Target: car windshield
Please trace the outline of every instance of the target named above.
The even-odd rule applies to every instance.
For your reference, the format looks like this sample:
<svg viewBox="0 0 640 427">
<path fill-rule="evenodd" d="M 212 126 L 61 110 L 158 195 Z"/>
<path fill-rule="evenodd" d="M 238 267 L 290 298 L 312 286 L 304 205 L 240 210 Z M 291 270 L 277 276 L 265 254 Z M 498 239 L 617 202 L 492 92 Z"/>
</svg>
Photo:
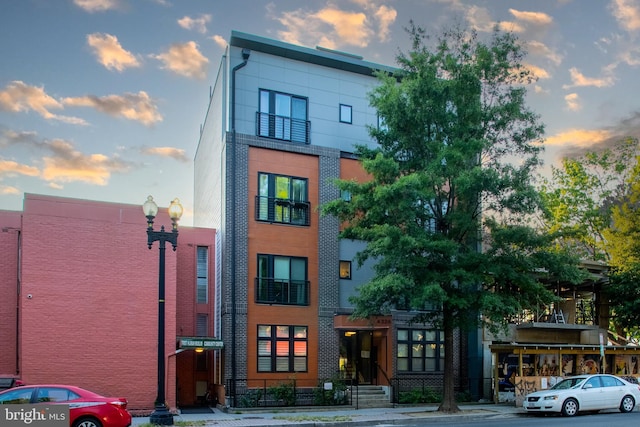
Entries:
<svg viewBox="0 0 640 427">
<path fill-rule="evenodd" d="M 575 378 L 569 378 L 562 381 L 558 383 L 551 387 L 551 390 L 556 390 L 569 389 L 580 385 L 584 382 L 586 378 L 582 377 L 579 377 Z"/>
</svg>

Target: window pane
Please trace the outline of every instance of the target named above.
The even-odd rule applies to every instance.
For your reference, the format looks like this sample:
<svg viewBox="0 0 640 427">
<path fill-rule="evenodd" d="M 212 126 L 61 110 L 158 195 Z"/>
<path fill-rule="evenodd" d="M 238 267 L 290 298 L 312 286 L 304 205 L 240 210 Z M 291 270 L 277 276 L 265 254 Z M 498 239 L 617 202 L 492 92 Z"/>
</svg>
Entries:
<svg viewBox="0 0 640 427">
<path fill-rule="evenodd" d="M 306 260 L 299 258 L 291 258 L 291 280 L 306 280 Z"/>
<path fill-rule="evenodd" d="M 435 371 L 436 369 L 436 363 L 435 365 L 436 359 L 425 359 L 425 370 L 428 371 Z"/>
<path fill-rule="evenodd" d="M 352 107 L 347 105 L 342 105 L 341 103 L 340 108 L 340 122 L 349 123 L 353 122 L 352 121 Z"/>
<path fill-rule="evenodd" d="M 398 358 L 404 357 L 408 357 L 409 355 L 408 348 L 408 344 L 398 344 L 398 355 L 397 353 Z"/>
<path fill-rule="evenodd" d="M 259 357 L 258 360 L 258 371 L 261 372 L 271 372 L 271 358 L 269 357 Z"/>
<path fill-rule="evenodd" d="M 279 199 L 290 200 L 290 188 L 291 178 L 283 176 L 276 176 L 275 181 L 275 197 Z"/>
<path fill-rule="evenodd" d="M 294 344 L 294 355 L 297 356 L 307 356 L 307 342 L 305 341 L 295 341 Z"/>
<path fill-rule="evenodd" d="M 294 337 L 297 338 L 307 338 L 307 327 L 294 327 Z"/>
<path fill-rule="evenodd" d="M 425 347 L 425 356 L 428 357 L 435 357 L 436 355 L 436 345 L 434 344 L 430 344 Z"/>
<path fill-rule="evenodd" d="M 294 371 L 297 372 L 306 372 L 307 370 L 307 361 L 306 357 L 295 357 L 294 360 Z"/>
<path fill-rule="evenodd" d="M 415 372 L 420 372 L 424 371 L 423 363 L 424 359 L 420 358 L 413 358 L 412 361 L 412 368 L 411 370 Z"/>
<path fill-rule="evenodd" d="M 291 116 L 292 118 L 300 120 L 307 120 L 307 110 L 306 103 L 307 105 L 306 99 L 293 97 L 291 100 L 292 105 Z"/>
<path fill-rule="evenodd" d="M 276 371 L 279 372 L 288 372 L 289 370 L 289 358 L 287 357 L 277 357 L 276 360 Z"/>
<path fill-rule="evenodd" d="M 289 342 L 287 341 L 277 341 L 276 344 L 276 350 L 277 356 L 288 356 L 289 354 Z"/>
<path fill-rule="evenodd" d="M 259 337 L 263 337 L 270 338 L 271 336 L 271 326 L 269 325 L 259 325 L 258 328 L 258 335 Z"/>
<path fill-rule="evenodd" d="M 271 354 L 271 343 L 270 341 L 260 340 L 262 341 L 258 341 L 258 352 L 259 356 L 270 356 Z"/>
<path fill-rule="evenodd" d="M 422 356 L 423 354 L 424 346 L 420 344 L 413 344 L 412 349 L 412 356 L 416 357 L 418 356 Z"/>
<path fill-rule="evenodd" d="M 206 314 L 197 314 L 196 327 L 196 336 L 208 336 L 208 315 Z"/>
<path fill-rule="evenodd" d="M 398 330 L 397 334 L 399 342 L 400 341 L 404 341 L 408 340 L 408 330 Z"/>
<path fill-rule="evenodd" d="M 426 331 L 425 339 L 428 341 L 435 341 L 436 339 L 436 331 Z"/>
<path fill-rule="evenodd" d="M 279 116 L 291 117 L 291 97 L 288 95 L 277 93 L 275 95 L 275 114 Z"/>
<path fill-rule="evenodd" d="M 406 358 L 399 358 L 397 364 L 398 362 L 398 370 L 403 371 L 407 371 L 408 369 L 408 359 Z"/>
<path fill-rule="evenodd" d="M 279 338 L 288 338 L 289 336 L 289 327 L 287 326 L 277 326 L 276 329 L 276 336 Z"/>
<path fill-rule="evenodd" d="M 307 192 L 306 185 L 307 181 L 300 179 L 292 179 L 292 188 L 293 192 L 291 198 L 296 201 L 307 201 Z"/>
<path fill-rule="evenodd" d="M 289 280 L 290 278 L 290 258 L 286 257 L 274 257 L 274 279 Z"/>
<path fill-rule="evenodd" d="M 339 277 L 342 279 L 351 279 L 351 262 L 349 261 L 340 261 L 339 266 Z"/>
<path fill-rule="evenodd" d="M 412 340 L 415 341 L 420 341 L 424 340 L 424 331 L 420 330 L 413 330 L 412 333 Z"/>
</svg>

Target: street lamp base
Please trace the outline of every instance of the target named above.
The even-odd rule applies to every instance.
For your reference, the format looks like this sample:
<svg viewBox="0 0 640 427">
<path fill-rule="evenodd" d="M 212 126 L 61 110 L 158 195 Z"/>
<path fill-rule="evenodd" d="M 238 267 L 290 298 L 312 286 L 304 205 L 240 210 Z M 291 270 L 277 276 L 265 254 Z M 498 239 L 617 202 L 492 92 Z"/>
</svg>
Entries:
<svg viewBox="0 0 640 427">
<path fill-rule="evenodd" d="M 158 404 L 153 411 L 150 416 L 150 423 L 157 425 L 174 425 L 173 415 L 167 408 L 165 404 Z"/>
</svg>

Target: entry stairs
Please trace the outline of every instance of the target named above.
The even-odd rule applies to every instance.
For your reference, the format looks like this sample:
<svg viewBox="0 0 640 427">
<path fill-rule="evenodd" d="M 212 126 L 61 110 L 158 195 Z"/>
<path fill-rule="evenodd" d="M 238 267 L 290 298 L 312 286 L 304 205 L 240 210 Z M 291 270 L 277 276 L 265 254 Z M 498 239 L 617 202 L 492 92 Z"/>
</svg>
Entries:
<svg viewBox="0 0 640 427">
<path fill-rule="evenodd" d="M 352 389 L 352 405 L 354 406 L 368 408 L 380 408 L 393 407 L 393 405 L 390 401 L 390 396 L 388 392 L 388 387 L 376 385 L 360 385 Z"/>
</svg>

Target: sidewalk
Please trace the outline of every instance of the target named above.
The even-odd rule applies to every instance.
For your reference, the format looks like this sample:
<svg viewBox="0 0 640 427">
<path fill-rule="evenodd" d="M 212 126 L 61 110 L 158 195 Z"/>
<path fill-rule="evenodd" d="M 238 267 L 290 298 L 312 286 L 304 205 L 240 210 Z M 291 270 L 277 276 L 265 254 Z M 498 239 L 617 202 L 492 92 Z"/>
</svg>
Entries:
<svg viewBox="0 0 640 427">
<path fill-rule="evenodd" d="M 454 414 L 442 414 L 437 412 L 437 405 L 414 406 L 401 406 L 394 408 L 368 408 L 342 407 L 334 409 L 294 408 L 275 408 L 270 412 L 252 410 L 232 411 L 228 413 L 215 409 L 213 413 L 203 414 L 182 414 L 174 416 L 174 422 L 204 421 L 206 426 L 231 426 L 236 427 L 296 425 L 300 427 L 330 426 L 370 426 L 374 423 L 400 424 L 409 420 L 419 420 L 431 419 L 435 422 L 444 418 L 454 417 L 459 419 L 485 417 L 514 417 L 524 414 L 524 409 L 516 407 L 512 404 L 493 404 L 474 404 L 460 405 L 461 412 Z M 131 425 L 136 426 L 149 422 L 149 417 L 134 417 Z"/>
</svg>

